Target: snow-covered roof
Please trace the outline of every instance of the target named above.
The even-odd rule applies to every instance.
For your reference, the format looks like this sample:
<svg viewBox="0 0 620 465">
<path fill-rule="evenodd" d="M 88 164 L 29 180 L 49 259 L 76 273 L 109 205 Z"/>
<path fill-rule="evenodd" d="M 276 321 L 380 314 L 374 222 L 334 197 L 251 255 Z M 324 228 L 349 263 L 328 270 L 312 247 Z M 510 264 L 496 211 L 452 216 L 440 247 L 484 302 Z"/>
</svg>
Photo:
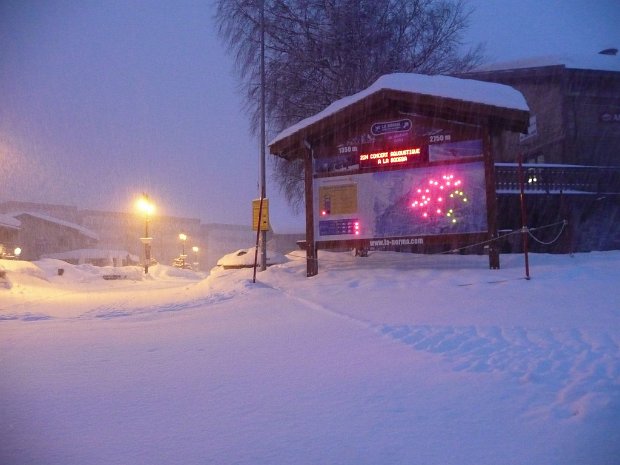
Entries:
<svg viewBox="0 0 620 465">
<path fill-rule="evenodd" d="M 297 132 L 358 102 L 373 94 L 386 90 L 415 93 L 416 94 L 476 103 L 501 108 L 530 111 L 525 99 L 521 93 L 512 87 L 506 85 L 440 75 L 425 75 L 410 73 L 396 73 L 382 76 L 369 87 L 353 95 L 337 100 L 320 112 L 289 127 L 276 136 L 269 144 L 271 146 Z"/>
<path fill-rule="evenodd" d="M 19 229 L 21 224 L 21 222 L 17 219 L 9 215 L 1 214 L 0 215 L 0 227 L 3 227 L 11 229 Z"/>
<path fill-rule="evenodd" d="M 563 66 L 568 69 L 593 70 L 603 71 L 620 72 L 620 56 L 596 53 L 586 55 L 582 54 L 538 56 L 503 62 L 492 63 L 480 66 L 472 72 L 480 72 L 520 69 L 548 67 L 553 66 Z"/>
<path fill-rule="evenodd" d="M 63 220 L 47 215 L 41 213 L 35 212 L 21 211 L 23 212 L 15 212 L 9 213 L 10 217 L 17 218 L 23 215 L 27 215 L 36 218 L 56 224 L 68 228 L 73 229 L 86 236 L 99 241 L 98 235 L 94 232 L 80 225 Z"/>
</svg>

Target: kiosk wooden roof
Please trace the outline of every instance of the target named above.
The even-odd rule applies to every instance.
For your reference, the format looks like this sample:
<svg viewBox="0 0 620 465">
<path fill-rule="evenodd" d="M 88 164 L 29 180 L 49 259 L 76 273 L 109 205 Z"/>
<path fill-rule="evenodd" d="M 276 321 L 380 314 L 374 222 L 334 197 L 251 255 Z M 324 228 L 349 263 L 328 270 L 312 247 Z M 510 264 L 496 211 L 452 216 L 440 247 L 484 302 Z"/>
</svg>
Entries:
<svg viewBox="0 0 620 465">
<path fill-rule="evenodd" d="M 506 85 L 445 76 L 431 76 L 407 73 L 384 75 L 368 88 L 356 94 L 336 101 L 322 111 L 291 126 L 280 133 L 269 144 L 271 153 L 286 159 L 299 157 L 306 143 L 321 139 L 358 121 L 361 115 L 366 115 L 383 111 L 389 108 L 398 110 L 404 113 L 413 112 L 418 115 L 486 126 L 493 131 L 507 130 L 514 132 L 526 132 L 529 121 L 529 109 L 523 95 L 518 91 Z"/>
</svg>

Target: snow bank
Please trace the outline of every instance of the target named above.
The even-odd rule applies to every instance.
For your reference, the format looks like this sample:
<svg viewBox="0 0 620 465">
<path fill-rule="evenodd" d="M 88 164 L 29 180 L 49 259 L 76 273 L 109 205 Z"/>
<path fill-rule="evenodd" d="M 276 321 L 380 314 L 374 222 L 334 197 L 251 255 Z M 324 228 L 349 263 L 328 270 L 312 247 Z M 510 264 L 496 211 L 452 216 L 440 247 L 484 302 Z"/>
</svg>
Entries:
<svg viewBox="0 0 620 465">
<path fill-rule="evenodd" d="M 252 280 L 252 269 L 215 269 L 206 280 L 156 265 L 147 279 L 108 282 L 102 279 L 82 281 L 93 270 L 68 266 L 63 277 L 54 275 L 55 261 L 5 263 L 14 287 L 0 290 L 0 437 L 0 457 L 3 464 L 40 463 L 55 465 L 148 463 L 153 464 L 368 464 L 556 465 L 615 464 L 619 455 L 620 381 L 620 252 L 561 255 L 530 254 L 531 281 L 524 280 L 523 255 L 501 255 L 501 270 L 488 270 L 488 256 L 423 255 L 376 252 L 364 257 L 319 250 L 319 275 L 307 279 L 304 253 L 296 251 Z"/>
</svg>

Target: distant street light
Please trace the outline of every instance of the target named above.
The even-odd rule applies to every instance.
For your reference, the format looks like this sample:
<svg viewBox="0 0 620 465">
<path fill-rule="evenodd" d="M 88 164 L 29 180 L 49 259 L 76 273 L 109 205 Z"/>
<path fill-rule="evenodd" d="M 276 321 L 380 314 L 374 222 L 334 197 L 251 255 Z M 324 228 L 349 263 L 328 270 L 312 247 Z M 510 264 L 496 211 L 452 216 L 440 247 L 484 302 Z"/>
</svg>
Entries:
<svg viewBox="0 0 620 465">
<path fill-rule="evenodd" d="M 193 245 L 192 250 L 194 253 L 194 259 L 193 266 L 197 272 L 199 263 L 198 258 L 199 247 Z"/>
<path fill-rule="evenodd" d="M 144 245 L 145 260 L 144 265 L 144 270 L 145 274 L 149 274 L 148 273 L 149 264 L 151 259 L 150 254 L 152 238 L 149 235 L 149 223 L 150 217 L 153 213 L 155 209 L 154 204 L 150 200 L 147 194 L 143 193 L 142 197 L 140 197 L 136 203 L 136 207 L 141 213 L 145 215 L 145 233 L 144 237 L 140 238 L 141 241 Z"/>
<path fill-rule="evenodd" d="M 182 252 L 181 256 L 182 262 L 182 268 L 185 269 L 185 260 L 186 256 L 185 254 L 185 250 L 184 245 L 185 247 L 185 242 L 187 239 L 187 235 L 183 233 L 180 233 L 179 236 L 180 241 L 181 239 L 182 247 Z"/>
</svg>

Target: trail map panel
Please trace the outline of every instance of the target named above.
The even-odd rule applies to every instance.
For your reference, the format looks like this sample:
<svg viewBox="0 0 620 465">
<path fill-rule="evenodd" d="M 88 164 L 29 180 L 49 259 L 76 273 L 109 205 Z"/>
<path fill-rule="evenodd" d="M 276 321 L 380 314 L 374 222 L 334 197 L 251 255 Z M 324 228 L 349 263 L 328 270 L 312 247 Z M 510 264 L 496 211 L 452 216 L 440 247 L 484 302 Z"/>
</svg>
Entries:
<svg viewBox="0 0 620 465">
<path fill-rule="evenodd" d="M 481 127 L 419 117 L 398 118 L 385 114 L 383 118 L 373 118 L 361 125 L 358 133 L 348 137 L 345 141 L 323 146 L 316 153 L 313 166 L 315 218 L 315 235 L 318 243 L 353 240 L 367 240 L 368 244 L 391 245 L 423 245 L 425 236 L 441 236 L 485 233 L 488 229 L 483 137 Z"/>
</svg>

